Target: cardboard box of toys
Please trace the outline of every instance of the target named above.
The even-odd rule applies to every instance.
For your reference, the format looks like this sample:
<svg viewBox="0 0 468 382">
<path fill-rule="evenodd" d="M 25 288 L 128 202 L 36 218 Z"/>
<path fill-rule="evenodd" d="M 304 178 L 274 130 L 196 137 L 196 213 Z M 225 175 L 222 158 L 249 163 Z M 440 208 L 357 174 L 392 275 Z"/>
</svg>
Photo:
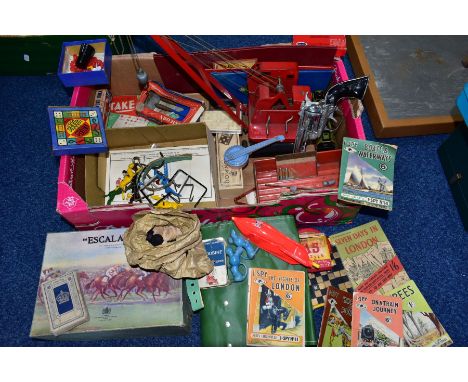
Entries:
<svg viewBox="0 0 468 382">
<path fill-rule="evenodd" d="M 58 75 L 64 86 L 68 87 L 102 85 L 110 84 L 112 55 L 110 46 L 106 39 L 97 39 L 93 40 L 88 40 L 69 42 L 63 42 L 62 49 L 58 69 Z"/>
<path fill-rule="evenodd" d="M 232 216 L 269 216 L 281 214 L 294 214 L 298 226 L 314 224 L 329 225 L 348 223 L 353 219 L 359 210 L 357 206 L 337 202 L 337 182 L 324 194 L 311 194 L 306 191 L 273 201 L 258 202 L 258 196 L 251 192 L 249 202 L 241 201 L 240 195 L 247 194 L 258 185 L 256 159 L 252 158 L 242 172 L 243 181 L 238 188 L 226 188 L 218 181 L 221 164 L 218 169 L 217 135 L 206 129 L 205 123 L 192 123 L 166 126 L 107 129 L 107 137 L 110 150 L 148 149 L 152 146 L 161 147 L 188 146 L 200 143 L 208 146 L 210 165 L 205 167 L 206 171 L 210 168 L 213 181 L 214 200 L 199 203 L 194 209 L 194 203 L 183 203 L 184 209 L 197 214 L 203 223 L 227 220 Z M 90 155 L 85 158 L 81 156 L 61 156 L 58 183 L 57 212 L 78 229 L 97 229 L 129 226 L 134 213 L 151 207 L 149 203 L 106 204 L 106 188 L 104 175 L 107 164 L 102 156 Z M 336 150 L 307 154 L 304 160 L 313 166 L 308 172 L 320 175 L 320 169 L 339 168 L 341 142 L 343 135 L 365 140 L 362 122 L 355 114 L 351 101 L 345 100 L 339 104 L 344 120 L 336 136 Z M 140 54 L 139 59 L 142 67 L 148 74 L 149 79 L 161 83 L 172 90 L 187 93 L 193 92 L 193 87 L 183 80 L 187 75 L 181 75 L 166 58 L 151 54 Z M 112 75 L 110 91 L 112 96 L 140 94 L 140 90 L 131 56 L 124 55 L 112 57 Z M 322 81 L 325 87 L 329 82 L 336 83 L 349 80 L 342 60 L 335 58 L 325 72 L 322 67 L 319 76 L 328 75 L 328 81 Z M 96 89 L 89 87 L 75 87 L 71 103 L 72 106 L 92 105 Z M 288 163 L 288 158 L 280 158 L 279 162 Z M 277 60 L 286 59 L 279 56 Z M 211 112 L 212 106 L 207 108 Z"/>
</svg>

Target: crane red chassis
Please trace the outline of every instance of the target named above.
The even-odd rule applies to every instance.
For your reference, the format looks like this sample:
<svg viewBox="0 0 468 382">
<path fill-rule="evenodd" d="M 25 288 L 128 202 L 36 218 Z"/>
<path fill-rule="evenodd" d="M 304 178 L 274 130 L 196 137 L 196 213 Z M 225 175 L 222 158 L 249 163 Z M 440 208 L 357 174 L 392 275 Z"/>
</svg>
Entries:
<svg viewBox="0 0 468 382">
<path fill-rule="evenodd" d="M 285 135 L 285 142 L 294 142 L 296 135 L 299 118 L 298 113 L 306 93 L 311 91 L 310 87 L 298 85 L 299 69 L 324 69 L 333 70 L 336 47 L 325 47 L 278 45 L 272 51 L 271 46 L 225 50 L 218 50 L 216 55 L 211 51 L 199 52 L 191 54 L 186 51 L 176 42 L 167 36 L 151 36 L 166 53 L 168 57 L 156 55 L 155 61 L 162 75 L 166 68 L 172 72 L 171 79 L 165 82 L 166 87 L 185 93 L 197 92 L 200 88 L 220 107 L 229 114 L 231 118 L 248 131 L 249 139 L 254 142 L 262 141 L 280 134 Z M 249 93 L 248 104 L 243 104 L 220 83 L 211 73 L 215 65 L 223 54 L 234 60 L 244 60 L 255 59 L 257 62 L 254 67 L 255 72 L 278 79 L 284 88 L 284 92 L 277 92 L 274 87 L 261 83 L 258 76 L 247 76 L 247 88 Z M 235 111 L 222 99 L 217 91 L 221 92 L 235 107 Z M 243 115 L 247 115 L 248 125 L 244 120 Z M 221 69 L 225 71 L 240 70 L 238 69 Z M 199 89 L 190 86 L 195 82 Z M 178 68 L 174 68 L 171 61 L 175 62 Z M 183 69 L 174 75 L 174 70 Z"/>
</svg>

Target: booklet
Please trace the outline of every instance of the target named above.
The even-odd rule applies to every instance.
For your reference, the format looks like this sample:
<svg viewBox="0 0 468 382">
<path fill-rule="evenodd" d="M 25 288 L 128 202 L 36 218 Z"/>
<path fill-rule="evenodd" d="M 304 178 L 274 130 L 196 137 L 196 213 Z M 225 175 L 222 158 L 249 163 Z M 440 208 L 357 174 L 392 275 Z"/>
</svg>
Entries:
<svg viewBox="0 0 468 382">
<path fill-rule="evenodd" d="M 355 292 L 353 296 L 352 321 L 352 333 L 351 346 L 356 347 L 400 347 L 404 345 L 403 332 L 402 305 L 402 298 Z"/>
<path fill-rule="evenodd" d="M 287 270 L 280 270 L 260 268 L 250 268 L 249 273 L 247 326 L 246 344 L 253 346 L 305 346 L 305 275 L 303 271 Z"/>
<path fill-rule="evenodd" d="M 445 330 L 440 322 L 437 318 L 413 280 L 411 280 L 406 283 L 388 292 L 387 295 L 401 298 L 403 302 L 403 324 L 405 345 L 412 347 L 426 347 L 449 346 L 453 343 L 450 337 Z"/>
<path fill-rule="evenodd" d="M 343 140 L 342 157 L 340 171 L 340 178 L 338 192 L 338 198 L 341 200 L 391 211 L 393 206 L 394 170 L 394 165 L 397 146 L 375 142 L 344 137 Z"/>
</svg>

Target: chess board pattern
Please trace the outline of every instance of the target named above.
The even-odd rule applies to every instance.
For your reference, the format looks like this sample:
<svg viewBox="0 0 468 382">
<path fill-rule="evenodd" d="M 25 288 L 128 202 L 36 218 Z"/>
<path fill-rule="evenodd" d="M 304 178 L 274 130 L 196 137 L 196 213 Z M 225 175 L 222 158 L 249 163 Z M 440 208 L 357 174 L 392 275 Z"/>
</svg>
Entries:
<svg viewBox="0 0 468 382">
<path fill-rule="evenodd" d="M 311 301 L 314 310 L 324 306 L 328 286 L 333 286 L 339 289 L 352 293 L 353 291 L 352 285 L 347 275 L 347 273 L 343 265 L 341 258 L 335 248 L 333 246 L 332 258 L 334 265 L 332 270 L 328 271 L 313 273 L 309 273 L 309 284 L 311 292 Z"/>
<path fill-rule="evenodd" d="M 71 154 L 100 152 L 104 151 L 107 146 L 105 141 L 104 130 L 101 114 L 98 108 L 49 108 L 51 128 L 52 132 L 54 151 L 60 155 L 69 151 Z"/>
</svg>

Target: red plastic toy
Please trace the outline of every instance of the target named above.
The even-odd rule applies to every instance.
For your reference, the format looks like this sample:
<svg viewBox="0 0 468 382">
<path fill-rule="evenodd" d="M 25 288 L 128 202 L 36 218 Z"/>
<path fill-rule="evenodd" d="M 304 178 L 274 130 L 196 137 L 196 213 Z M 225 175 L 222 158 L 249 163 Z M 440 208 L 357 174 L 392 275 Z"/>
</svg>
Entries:
<svg viewBox="0 0 468 382">
<path fill-rule="evenodd" d="M 317 265 L 311 264 L 307 248 L 285 235 L 269 224 L 259 220 L 251 218 L 239 217 L 232 217 L 232 220 L 241 233 L 251 242 L 258 247 L 288 263 L 293 265 L 300 264 L 307 268 Z"/>
</svg>

